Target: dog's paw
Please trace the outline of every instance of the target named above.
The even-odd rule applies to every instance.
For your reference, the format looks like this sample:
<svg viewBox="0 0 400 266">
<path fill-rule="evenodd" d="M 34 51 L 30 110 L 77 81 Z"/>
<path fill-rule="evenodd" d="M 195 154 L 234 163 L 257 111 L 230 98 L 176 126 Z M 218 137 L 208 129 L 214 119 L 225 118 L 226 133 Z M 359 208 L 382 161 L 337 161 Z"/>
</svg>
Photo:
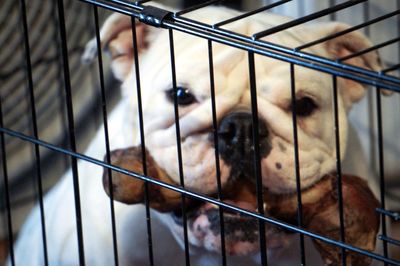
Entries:
<svg viewBox="0 0 400 266">
<path fill-rule="evenodd" d="M 132 204 L 145 203 L 146 193 L 149 194 L 148 202 L 150 207 L 160 212 L 172 212 L 181 208 L 182 199 L 180 193 L 158 185 L 149 184 L 146 192 L 145 189 L 145 184 L 143 180 L 115 171 L 112 175 L 112 179 L 109 175 L 109 170 L 105 168 L 103 172 L 103 186 L 106 193 L 115 200 L 128 204 Z M 143 174 L 143 170 L 142 151 L 140 146 L 130 147 L 124 149 L 118 149 L 111 152 L 111 164 L 134 173 Z M 175 181 L 171 179 L 163 169 L 156 163 L 147 150 L 146 151 L 146 167 L 148 176 L 155 180 L 157 180 L 174 186 L 178 186 Z M 187 200 L 188 205 L 191 200 Z"/>
<path fill-rule="evenodd" d="M 98 53 L 98 50 L 96 38 L 92 38 L 86 45 L 85 48 L 81 57 L 81 63 L 84 64 L 89 64 L 93 62 Z"/>
</svg>

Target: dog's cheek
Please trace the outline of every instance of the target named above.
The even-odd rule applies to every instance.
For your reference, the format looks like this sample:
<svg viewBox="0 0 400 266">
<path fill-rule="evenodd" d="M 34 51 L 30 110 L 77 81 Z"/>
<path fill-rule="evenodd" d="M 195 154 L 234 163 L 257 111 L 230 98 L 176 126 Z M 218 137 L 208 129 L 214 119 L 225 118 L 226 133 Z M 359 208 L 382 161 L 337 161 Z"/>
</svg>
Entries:
<svg viewBox="0 0 400 266">
<path fill-rule="evenodd" d="M 294 175 L 292 161 L 288 160 L 287 156 L 283 153 L 277 152 L 273 149 L 270 154 L 266 159 L 262 161 L 262 176 L 263 186 L 267 188 L 272 192 L 277 193 L 285 192 L 293 190 L 295 185 L 294 181 L 292 177 Z"/>
<path fill-rule="evenodd" d="M 202 137 L 189 137 L 181 144 L 182 160 L 183 172 L 185 187 L 194 191 L 207 194 L 213 193 L 217 190 L 216 167 L 215 152 L 212 146 L 208 141 L 206 136 Z M 167 173 L 175 182 L 180 183 L 180 179 L 179 164 L 177 156 L 177 149 L 175 145 L 172 145 L 167 147 L 153 147 L 153 149 L 149 148 L 154 159 Z M 230 173 L 230 167 L 220 160 L 220 176 L 221 184 L 224 185 L 228 180 Z"/>
<path fill-rule="evenodd" d="M 292 175 L 292 168 L 293 160 L 291 160 L 292 155 L 290 153 L 292 149 L 288 143 L 281 141 L 276 137 L 271 140 L 271 150 L 268 156 L 261 161 L 263 186 L 269 189 L 270 191 L 275 192 L 280 191 L 282 187 L 287 189 L 291 187 L 291 183 L 288 181 Z"/>
<path fill-rule="evenodd" d="M 286 142 L 282 139 L 277 138 L 272 141 L 273 143 L 271 152 L 268 157 L 262 161 L 262 168 L 263 186 L 268 188 L 271 192 L 278 193 L 288 193 L 296 191 L 296 167 L 294 155 L 294 145 Z M 299 164 L 301 187 L 304 188 L 308 187 L 319 180 L 324 175 L 331 172 L 335 169 L 335 158 L 326 152 L 319 149 L 302 150 L 299 146 Z"/>
</svg>

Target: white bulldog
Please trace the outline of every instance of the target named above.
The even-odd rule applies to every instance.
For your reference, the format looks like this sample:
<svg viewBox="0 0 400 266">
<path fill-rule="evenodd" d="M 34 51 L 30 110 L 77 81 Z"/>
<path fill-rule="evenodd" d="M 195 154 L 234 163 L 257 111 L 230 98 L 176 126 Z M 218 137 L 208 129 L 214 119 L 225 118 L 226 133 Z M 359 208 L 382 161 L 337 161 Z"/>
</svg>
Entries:
<svg viewBox="0 0 400 266">
<path fill-rule="evenodd" d="M 296 111 L 297 119 L 299 163 L 301 186 L 305 190 L 336 170 L 336 157 L 333 112 L 333 79 L 331 75 L 295 66 L 296 109 L 291 105 L 291 77 L 290 64 L 255 54 L 255 69 L 258 109 L 262 182 L 264 193 L 291 194 L 296 192 L 292 111 Z M 215 196 L 217 192 L 216 174 L 207 40 L 174 31 L 174 44 L 181 144 L 185 188 L 203 194 Z M 254 184 L 252 126 L 248 52 L 213 42 L 213 59 L 220 159 L 220 177 L 222 188 L 228 194 L 235 195 L 235 183 L 250 179 L 249 184 Z M 153 159 L 176 184 L 180 183 L 177 150 L 174 99 L 168 31 L 137 23 L 136 28 L 138 39 L 140 74 L 146 147 Z M 114 13 L 106 21 L 101 31 L 102 44 L 110 50 L 112 57 L 111 67 L 115 75 L 122 83 L 122 99 L 109 117 L 110 143 L 112 149 L 120 149 L 140 145 L 137 108 L 136 80 L 132 44 L 131 18 Z M 110 201 L 103 189 L 101 178 L 104 170 L 96 165 L 79 160 L 79 176 L 85 261 L 87 265 L 112 265 L 114 261 L 110 207 Z M 50 265 L 77 265 L 79 261 L 72 174 L 70 170 L 44 199 L 48 261 Z M 119 265 L 149 265 L 149 252 L 144 205 L 126 205 L 115 201 L 115 214 Z M 211 214 L 201 216 L 198 210 L 209 210 L 212 206 L 202 203 L 190 207 L 188 214 L 188 235 L 191 265 L 221 265 L 219 229 L 219 219 L 212 219 Z M 151 211 L 152 247 L 155 265 L 184 265 L 183 230 L 179 212 L 163 213 Z M 226 250 L 229 265 L 260 264 L 257 221 L 226 213 L 225 225 Z M 16 265 L 43 265 L 44 261 L 39 207 L 35 207 L 23 228 L 15 246 Z M 295 47 L 345 29 L 347 25 L 333 22 L 300 26 L 268 36 L 263 40 L 289 47 Z M 354 103 L 364 96 L 366 87 L 354 81 L 337 78 L 341 157 L 345 157 L 348 129 L 347 114 Z M 276 228 L 267 230 L 268 262 L 272 265 L 293 265 L 299 258 L 298 243 L 294 237 Z M 351 33 L 304 50 L 326 58 L 335 59 L 371 46 L 367 38 L 358 32 Z M 286 17 L 263 13 L 230 24 L 225 28 L 241 34 L 249 35 L 288 21 Z M 206 7 L 187 16 L 210 23 L 221 21 L 236 16 L 239 12 L 221 7 Z M 377 53 L 372 52 L 346 62 L 354 65 L 374 70 L 381 69 Z M 101 128 L 85 154 L 101 160 L 105 153 L 104 132 Z M 306 244 L 307 263 L 320 266 L 322 260 L 310 244 Z M 254 211 L 256 204 L 227 198 L 226 202 Z M 97 51 L 93 40 L 87 47 L 84 57 L 89 60 Z"/>
</svg>

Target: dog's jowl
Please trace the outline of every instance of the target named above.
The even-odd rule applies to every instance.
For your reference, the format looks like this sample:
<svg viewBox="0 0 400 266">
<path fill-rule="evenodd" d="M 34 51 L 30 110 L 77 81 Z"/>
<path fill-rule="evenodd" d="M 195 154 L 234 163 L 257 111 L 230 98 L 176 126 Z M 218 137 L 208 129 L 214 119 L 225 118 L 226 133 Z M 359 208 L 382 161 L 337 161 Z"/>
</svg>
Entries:
<svg viewBox="0 0 400 266">
<path fill-rule="evenodd" d="M 219 196 L 224 203 L 281 221 L 287 224 L 297 226 L 297 181 L 295 151 L 298 155 L 299 178 L 303 197 L 303 228 L 339 240 L 340 233 L 336 175 L 336 142 L 334 128 L 332 76 L 296 65 L 291 72 L 290 64 L 261 55 L 254 55 L 254 73 L 249 73 L 249 52 L 218 43 L 212 43 L 216 122 L 213 113 L 207 40 L 177 31 L 172 31 L 175 69 L 171 71 L 170 31 L 136 22 L 136 31 L 143 114 L 148 176 L 170 185 L 181 186 L 182 179 L 186 190 L 215 198 Z M 221 251 L 226 253 L 229 265 L 256 265 L 260 263 L 260 240 L 265 239 L 269 265 L 294 265 L 299 263 L 298 235 L 265 222 L 265 238 L 260 237 L 259 221 L 255 218 L 227 210 L 223 212 L 224 232 L 221 231 L 221 219 L 218 207 L 214 204 L 186 197 L 183 212 L 181 194 L 152 184 L 145 189 L 143 182 L 116 172 L 110 177 L 107 170 L 82 160 L 79 164 L 84 252 L 86 265 L 112 265 L 117 254 L 120 265 L 149 265 L 149 249 L 144 202 L 148 202 L 151 209 L 152 246 L 155 265 L 183 265 L 185 261 L 184 248 L 189 248 L 191 265 L 221 265 Z M 122 98 L 109 117 L 112 164 L 142 174 L 143 169 L 138 116 L 135 69 L 131 17 L 113 13 L 105 22 L 101 30 L 102 47 L 111 54 L 111 67 L 114 74 L 121 82 Z M 49 265 L 77 265 L 79 259 L 72 178 L 70 170 L 44 198 Z M 344 206 L 347 243 L 370 251 L 374 250 L 379 221 L 374 213 L 377 202 L 365 182 L 354 175 L 359 174 L 350 170 L 343 177 L 343 192 Z M 35 207 L 22 230 L 15 247 L 17 265 L 43 265 L 43 256 L 39 209 Z M 292 48 L 346 29 L 346 25 L 334 22 L 302 25 L 265 37 L 266 41 Z M 366 87 L 356 82 L 338 78 L 338 112 L 339 116 L 341 157 L 346 154 L 348 124 L 347 115 L 352 106 L 364 96 Z M 363 34 L 353 31 L 345 35 L 314 46 L 304 51 L 332 59 L 337 59 L 347 54 L 366 49 L 372 45 Z M 288 22 L 289 18 L 263 13 L 226 25 L 227 29 L 246 36 Z M 341 259 L 341 251 L 322 242 L 306 240 L 306 254 L 309 265 L 337 265 Z M 239 12 L 221 7 L 207 7 L 188 14 L 191 18 L 211 23 L 237 16 Z M 377 53 L 369 52 L 347 63 L 377 71 L 381 66 Z M 105 153 L 103 129 L 100 129 L 87 151 L 87 155 L 102 160 Z M 114 195 L 117 246 L 118 254 L 113 253 L 113 240 L 108 195 Z M 88 63 L 98 54 L 96 41 L 90 41 L 82 58 Z M 371 261 L 348 252 L 346 259 L 349 265 L 368 265 Z M 254 120 L 251 94 L 251 89 L 256 89 L 258 114 Z M 179 127 L 180 139 L 176 138 L 175 102 L 179 113 Z M 297 122 L 297 148 L 293 134 L 293 112 Z M 225 251 L 221 250 L 221 235 L 224 235 Z M 177 156 L 177 140 L 180 145 L 181 156 Z M 292 85 L 296 91 L 292 101 Z M 216 165 L 216 154 L 219 159 L 218 171 Z M 252 76 L 257 82 L 250 86 Z M 221 187 L 219 194 L 217 176 Z M 188 245 L 184 245 L 186 233 Z"/>
</svg>

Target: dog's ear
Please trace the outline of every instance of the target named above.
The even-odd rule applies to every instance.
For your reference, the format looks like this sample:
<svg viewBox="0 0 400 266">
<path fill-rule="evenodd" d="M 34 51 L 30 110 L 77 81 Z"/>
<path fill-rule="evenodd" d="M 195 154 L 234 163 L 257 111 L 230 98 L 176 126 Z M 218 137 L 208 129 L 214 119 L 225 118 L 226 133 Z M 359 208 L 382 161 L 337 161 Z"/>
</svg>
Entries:
<svg viewBox="0 0 400 266">
<path fill-rule="evenodd" d="M 356 31 L 352 31 L 348 33 L 329 40 L 321 44 L 326 51 L 331 59 L 338 60 L 345 59 L 345 57 L 367 49 L 373 46 L 370 40 L 362 33 Z M 346 109 L 350 109 L 353 103 L 357 102 L 364 96 L 367 85 L 349 79 L 339 78 L 339 84 L 343 84 L 339 88 L 340 92 L 342 95 Z M 351 57 L 346 60 L 342 60 L 341 62 L 374 71 L 380 71 L 383 67 L 378 53 L 375 49 L 369 52 L 360 54 L 359 56 Z M 346 24 L 337 22 L 331 22 L 327 23 L 323 23 L 311 26 L 313 31 L 321 38 L 333 35 L 348 29 L 351 27 Z M 383 94 L 389 94 L 391 93 L 383 89 Z"/>
<path fill-rule="evenodd" d="M 133 48 L 132 21 L 130 16 L 123 15 L 118 13 L 114 13 L 106 19 L 100 31 L 101 48 L 107 51 L 111 57 L 111 68 L 116 78 L 123 81 L 132 69 L 134 52 Z M 87 64 L 92 62 L 97 55 L 98 51 L 96 37 L 95 39 L 90 40 L 86 46 L 82 58 L 82 62 Z M 139 51 L 140 51 L 147 46 L 146 39 L 147 27 L 145 24 L 137 22 L 135 25 L 137 41 L 137 46 Z"/>
<path fill-rule="evenodd" d="M 351 32 L 329 40 L 325 42 L 326 48 L 328 52 L 332 57 L 334 59 L 340 59 L 352 54 L 362 51 L 369 48 L 373 45 L 369 39 L 363 34 L 357 31 L 351 31 Z M 369 69 L 375 71 L 380 71 L 382 67 L 380 59 L 378 54 L 376 50 L 371 51 L 355 57 L 353 57 L 342 62 L 344 63 L 357 66 L 363 68 Z M 350 26 L 346 24 L 337 22 L 327 23 L 327 26 L 325 29 L 326 33 L 323 35 L 327 36 L 339 33 L 350 28 Z"/>
</svg>

